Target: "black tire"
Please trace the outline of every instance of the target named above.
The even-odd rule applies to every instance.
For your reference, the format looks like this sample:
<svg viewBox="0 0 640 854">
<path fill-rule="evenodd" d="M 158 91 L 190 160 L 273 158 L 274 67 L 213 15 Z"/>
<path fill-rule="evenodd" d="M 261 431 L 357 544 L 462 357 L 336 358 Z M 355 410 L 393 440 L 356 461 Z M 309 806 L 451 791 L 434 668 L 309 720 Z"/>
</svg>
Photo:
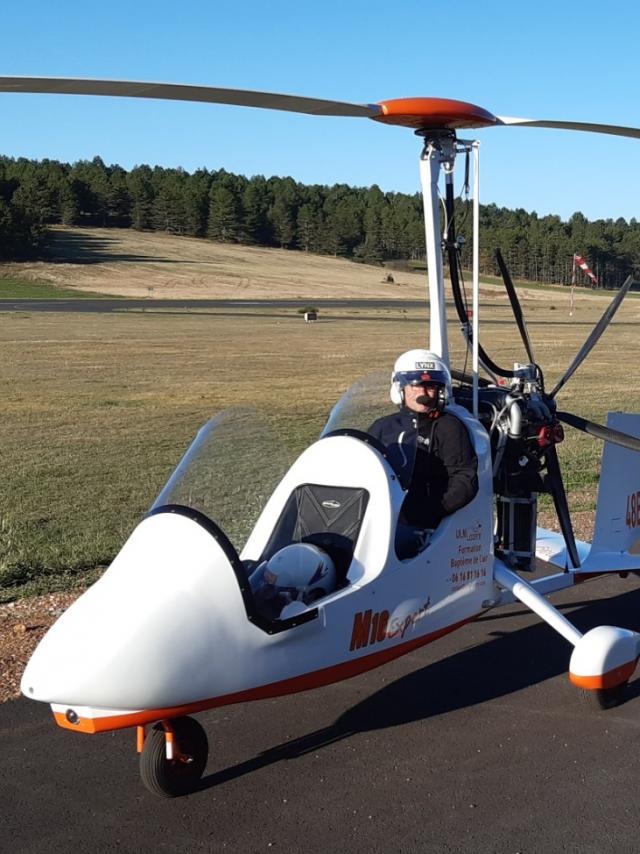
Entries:
<svg viewBox="0 0 640 854">
<path fill-rule="evenodd" d="M 586 689 L 580 689 L 582 702 L 588 707 L 593 710 L 599 711 L 614 708 L 622 704 L 626 699 L 628 683 L 626 681 L 618 685 L 610 688 L 590 690 Z"/>
<path fill-rule="evenodd" d="M 146 737 L 143 750 L 140 756 L 140 774 L 144 785 L 152 793 L 161 797 L 175 797 L 190 793 L 197 787 L 206 766 L 208 755 L 208 741 L 204 728 L 192 717 L 181 717 L 169 721 L 174 731 L 176 751 L 182 756 L 171 760 L 166 759 L 165 731 L 160 723 L 156 724 Z M 182 757 L 188 757 L 190 761 L 185 761 Z"/>
</svg>

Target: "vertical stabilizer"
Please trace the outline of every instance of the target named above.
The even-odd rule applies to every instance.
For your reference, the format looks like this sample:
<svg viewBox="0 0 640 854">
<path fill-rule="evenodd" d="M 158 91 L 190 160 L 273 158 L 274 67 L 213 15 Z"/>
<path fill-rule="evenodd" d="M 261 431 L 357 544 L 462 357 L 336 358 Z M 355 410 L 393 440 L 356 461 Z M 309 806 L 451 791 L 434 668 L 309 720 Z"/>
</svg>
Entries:
<svg viewBox="0 0 640 854">
<path fill-rule="evenodd" d="M 607 553 L 638 555 L 636 562 L 640 562 L 640 453 L 606 442 L 603 451 L 601 473 L 597 501 L 593 543 L 590 555 L 590 560 L 598 554 Z M 606 426 L 631 435 L 640 438 L 640 414 L 615 412 L 609 414 Z"/>
</svg>

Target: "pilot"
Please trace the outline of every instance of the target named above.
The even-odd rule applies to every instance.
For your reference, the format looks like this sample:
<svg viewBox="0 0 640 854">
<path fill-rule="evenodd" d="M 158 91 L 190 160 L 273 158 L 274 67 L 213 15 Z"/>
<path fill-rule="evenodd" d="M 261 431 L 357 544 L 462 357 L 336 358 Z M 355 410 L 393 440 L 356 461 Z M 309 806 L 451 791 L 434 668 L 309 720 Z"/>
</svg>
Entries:
<svg viewBox="0 0 640 854">
<path fill-rule="evenodd" d="M 293 543 L 282 548 L 266 561 L 262 561 L 251 575 L 249 581 L 257 608 L 265 616 L 271 619 L 286 616 L 291 616 L 305 610 L 317 600 L 334 591 L 337 585 L 337 576 L 335 566 L 330 556 L 323 550 L 310 543 Z M 299 603 L 291 609 L 292 603 Z"/>
<path fill-rule="evenodd" d="M 367 431 L 386 446 L 392 465 L 409 488 L 402 507 L 397 529 L 396 550 L 400 558 L 414 557 L 426 542 L 429 531 L 435 529 L 441 520 L 467 504 L 478 492 L 477 459 L 468 432 L 462 421 L 446 410 L 451 388 L 451 378 L 448 368 L 440 357 L 424 349 L 416 349 L 404 353 L 396 360 L 391 378 L 390 398 L 399 408 L 398 412 L 379 419 Z"/>
</svg>

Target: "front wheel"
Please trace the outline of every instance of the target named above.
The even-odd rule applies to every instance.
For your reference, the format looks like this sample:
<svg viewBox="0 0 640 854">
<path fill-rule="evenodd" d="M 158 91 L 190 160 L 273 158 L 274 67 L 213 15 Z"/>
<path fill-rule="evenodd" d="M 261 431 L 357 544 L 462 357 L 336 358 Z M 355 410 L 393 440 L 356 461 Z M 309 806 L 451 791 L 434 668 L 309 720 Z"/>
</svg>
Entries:
<svg viewBox="0 0 640 854">
<path fill-rule="evenodd" d="M 166 756 L 166 748 L 165 731 L 161 723 L 156 724 L 146 737 L 143 749 L 140 755 L 140 772 L 143 784 L 152 793 L 161 797 L 174 797 L 187 794 L 193 791 L 199 782 L 206 766 L 208 755 L 208 741 L 204 728 L 192 717 L 181 717 L 169 720 L 174 736 L 175 757 L 169 761 Z"/>
</svg>

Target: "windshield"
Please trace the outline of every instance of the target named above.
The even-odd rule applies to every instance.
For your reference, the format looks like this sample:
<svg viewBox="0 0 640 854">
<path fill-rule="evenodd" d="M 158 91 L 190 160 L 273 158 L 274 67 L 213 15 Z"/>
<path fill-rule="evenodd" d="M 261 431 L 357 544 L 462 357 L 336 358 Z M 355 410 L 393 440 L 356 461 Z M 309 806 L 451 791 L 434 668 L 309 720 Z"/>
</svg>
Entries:
<svg viewBox="0 0 640 854">
<path fill-rule="evenodd" d="M 379 418 L 392 413 L 395 409 L 389 398 L 389 391 L 390 373 L 384 369 L 370 373 L 360 378 L 349 388 L 332 409 L 321 435 L 325 435 L 336 430 L 351 429 L 367 432 L 370 426 Z"/>
<path fill-rule="evenodd" d="M 322 432 L 321 436 L 340 430 L 355 430 L 372 435 L 385 446 L 388 460 L 398 475 L 404 488 L 408 488 L 411 481 L 415 459 L 417 433 L 411 429 L 411 419 L 407 419 L 407 424 L 400 423 L 398 419 L 398 407 L 391 402 L 389 394 L 390 386 L 390 373 L 386 370 L 380 370 L 366 375 L 352 385 L 333 408 Z M 384 426 L 380 424 L 379 419 L 385 419 Z M 371 429 L 377 421 L 376 428 Z"/>
<path fill-rule="evenodd" d="M 227 409 L 213 418 L 202 427 L 166 485 L 152 506 L 153 510 L 169 504 L 177 504 L 199 511 L 220 527 L 239 553 L 267 500 L 292 463 L 292 454 L 281 445 L 261 414 L 254 410 L 242 408 Z"/>
</svg>

